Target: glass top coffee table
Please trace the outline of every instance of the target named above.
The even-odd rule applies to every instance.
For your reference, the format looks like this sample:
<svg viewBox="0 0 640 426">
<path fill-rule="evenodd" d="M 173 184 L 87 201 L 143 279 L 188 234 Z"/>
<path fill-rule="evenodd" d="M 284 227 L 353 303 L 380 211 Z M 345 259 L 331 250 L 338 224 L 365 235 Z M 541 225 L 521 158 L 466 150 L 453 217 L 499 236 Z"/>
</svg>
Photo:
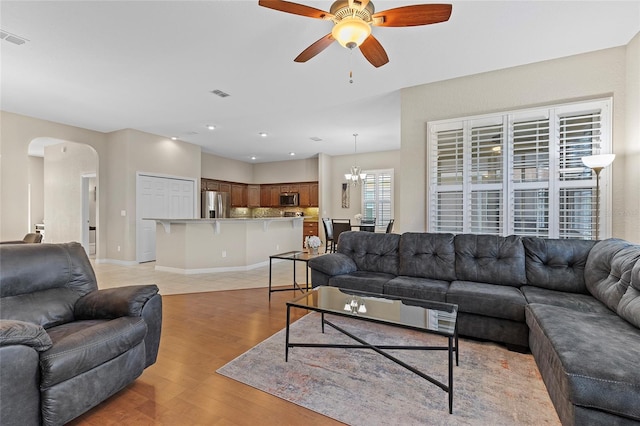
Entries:
<svg viewBox="0 0 640 426">
<path fill-rule="evenodd" d="M 425 379 L 447 392 L 449 396 L 449 412 L 452 413 L 453 401 L 453 352 L 457 366 L 458 362 L 457 305 L 406 298 L 342 289 L 336 287 L 320 286 L 292 300 L 287 303 L 287 314 L 285 352 L 285 361 L 288 361 L 289 348 L 298 347 L 360 349 L 364 348 L 373 350 L 392 361 Z M 374 345 L 367 342 L 327 320 L 325 314 L 334 315 L 410 329 L 443 336 L 448 339 L 448 344 L 441 346 L 408 346 Z M 290 342 L 289 335 L 291 308 L 307 309 L 321 313 L 322 332 L 324 333 L 325 324 L 355 340 L 359 344 L 323 344 L 296 342 Z M 448 384 L 445 384 L 386 352 L 386 350 L 439 350 L 448 351 Z"/>
</svg>

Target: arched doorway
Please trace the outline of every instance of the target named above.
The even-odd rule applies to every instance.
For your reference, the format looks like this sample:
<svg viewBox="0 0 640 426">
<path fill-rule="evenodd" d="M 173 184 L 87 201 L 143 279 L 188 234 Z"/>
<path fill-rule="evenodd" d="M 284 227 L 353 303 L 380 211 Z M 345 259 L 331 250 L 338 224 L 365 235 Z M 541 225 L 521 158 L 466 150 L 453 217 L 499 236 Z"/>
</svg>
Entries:
<svg viewBox="0 0 640 426">
<path fill-rule="evenodd" d="M 53 243 L 77 241 L 83 245 L 88 254 L 94 254 L 97 241 L 98 207 L 98 198 L 96 194 L 98 186 L 98 155 L 94 148 L 85 144 L 52 138 L 43 137 L 32 140 L 29 146 L 29 157 L 41 157 L 43 161 L 29 161 L 30 186 L 29 205 L 35 207 L 30 209 L 30 220 L 36 220 L 41 215 L 44 222 L 45 241 Z M 42 167 L 42 171 L 31 170 L 31 167 Z M 38 181 L 38 176 L 42 176 L 42 182 Z M 41 210 L 36 206 L 43 205 Z"/>
</svg>

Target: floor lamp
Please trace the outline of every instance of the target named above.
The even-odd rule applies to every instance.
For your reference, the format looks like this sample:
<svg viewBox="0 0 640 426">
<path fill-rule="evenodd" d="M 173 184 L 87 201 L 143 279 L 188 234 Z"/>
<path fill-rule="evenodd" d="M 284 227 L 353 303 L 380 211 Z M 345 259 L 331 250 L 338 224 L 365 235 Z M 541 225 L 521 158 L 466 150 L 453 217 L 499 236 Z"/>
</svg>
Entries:
<svg viewBox="0 0 640 426">
<path fill-rule="evenodd" d="M 594 155 L 582 157 L 581 159 L 584 164 L 595 172 L 596 176 L 596 198 L 595 229 L 595 240 L 599 240 L 599 227 L 600 205 L 600 172 L 606 167 L 612 163 L 615 158 L 615 154 L 602 154 L 598 155 Z"/>
</svg>

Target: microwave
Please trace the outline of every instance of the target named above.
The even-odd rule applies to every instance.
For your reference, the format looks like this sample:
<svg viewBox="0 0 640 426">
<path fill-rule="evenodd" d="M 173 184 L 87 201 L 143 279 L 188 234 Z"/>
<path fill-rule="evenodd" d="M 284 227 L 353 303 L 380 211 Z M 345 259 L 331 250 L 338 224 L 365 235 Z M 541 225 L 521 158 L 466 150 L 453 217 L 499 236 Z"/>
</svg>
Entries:
<svg viewBox="0 0 640 426">
<path fill-rule="evenodd" d="M 298 206 L 299 204 L 299 194 L 297 193 L 281 193 L 280 196 L 280 206 Z"/>
</svg>

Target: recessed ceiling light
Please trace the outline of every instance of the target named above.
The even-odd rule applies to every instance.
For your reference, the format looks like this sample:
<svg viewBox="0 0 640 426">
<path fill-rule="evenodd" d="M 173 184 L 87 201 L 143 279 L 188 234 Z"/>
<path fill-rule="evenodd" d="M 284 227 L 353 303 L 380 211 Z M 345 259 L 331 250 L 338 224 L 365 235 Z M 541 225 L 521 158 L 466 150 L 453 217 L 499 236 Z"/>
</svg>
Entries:
<svg viewBox="0 0 640 426">
<path fill-rule="evenodd" d="M 259 136 L 263 137 L 267 137 L 268 134 L 265 132 L 259 132 L 259 134 L 258 132 Z"/>
<path fill-rule="evenodd" d="M 172 140 L 176 141 L 178 138 L 174 136 L 175 137 L 171 137 Z"/>
<path fill-rule="evenodd" d="M 208 130 L 215 130 L 216 126 L 215 128 L 215 125 L 208 125 L 206 126 Z"/>
<path fill-rule="evenodd" d="M 297 155 L 293 152 L 290 152 L 289 154 L 290 156 L 294 156 Z"/>
<path fill-rule="evenodd" d="M 250 158 L 251 160 L 255 160 L 258 158 L 255 156 L 251 156 Z"/>
</svg>

